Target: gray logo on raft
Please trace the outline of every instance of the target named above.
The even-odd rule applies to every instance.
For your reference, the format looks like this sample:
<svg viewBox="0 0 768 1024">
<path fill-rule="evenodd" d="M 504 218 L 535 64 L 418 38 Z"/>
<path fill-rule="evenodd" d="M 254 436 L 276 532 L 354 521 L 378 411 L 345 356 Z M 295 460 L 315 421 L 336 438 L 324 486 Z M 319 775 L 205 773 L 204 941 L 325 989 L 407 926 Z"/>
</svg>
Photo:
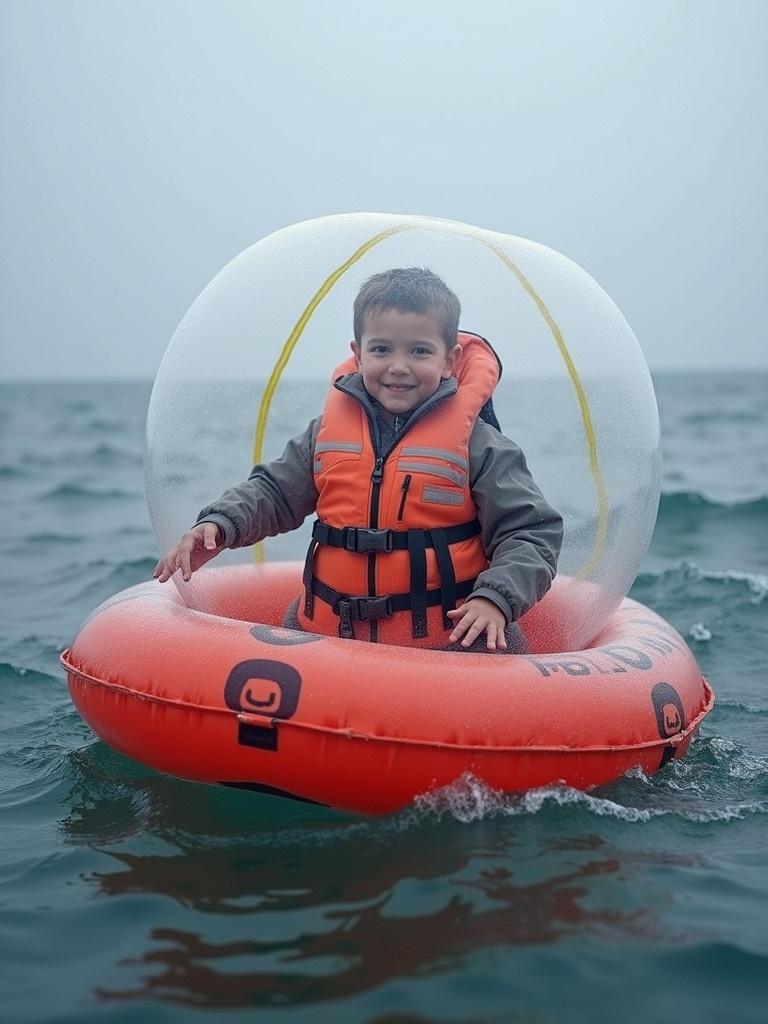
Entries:
<svg viewBox="0 0 768 1024">
<path fill-rule="evenodd" d="M 523 656 L 546 678 L 559 672 L 574 676 L 626 674 L 631 670 L 648 671 L 653 669 L 669 655 L 675 652 L 684 653 L 686 648 L 684 643 L 671 627 L 665 628 L 643 619 L 635 619 L 633 623 L 647 628 L 633 640 L 633 645 L 611 644 L 575 654 L 529 655 Z"/>
<path fill-rule="evenodd" d="M 317 634 L 307 633 L 284 627 L 276 627 L 258 623 L 250 629 L 251 635 L 258 640 L 274 646 L 293 646 L 316 642 L 324 638 Z"/>
<path fill-rule="evenodd" d="M 297 709 L 301 687 L 301 677 L 297 670 L 286 663 L 268 659 L 249 659 L 234 666 L 230 672 L 224 690 L 224 701 L 234 711 L 283 720 L 290 718 Z M 270 750 L 278 750 L 278 731 L 274 722 L 263 725 L 250 724 L 239 722 L 238 740 L 239 744 Z"/>
</svg>

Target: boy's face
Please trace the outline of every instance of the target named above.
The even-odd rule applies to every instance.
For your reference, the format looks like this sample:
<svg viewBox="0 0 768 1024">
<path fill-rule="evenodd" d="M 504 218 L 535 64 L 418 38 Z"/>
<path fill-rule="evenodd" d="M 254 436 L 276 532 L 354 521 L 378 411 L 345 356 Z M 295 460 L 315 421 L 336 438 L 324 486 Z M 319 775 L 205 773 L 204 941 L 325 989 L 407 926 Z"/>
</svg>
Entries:
<svg viewBox="0 0 768 1024">
<path fill-rule="evenodd" d="M 414 313 L 388 309 L 381 311 L 372 311 L 365 317 L 363 334 L 359 344 L 354 340 L 351 344 L 367 392 L 388 411 L 394 415 L 409 413 L 434 393 L 442 381 L 451 375 L 462 350 L 458 344 L 449 351 L 443 336 L 439 318 L 435 312 Z"/>
</svg>

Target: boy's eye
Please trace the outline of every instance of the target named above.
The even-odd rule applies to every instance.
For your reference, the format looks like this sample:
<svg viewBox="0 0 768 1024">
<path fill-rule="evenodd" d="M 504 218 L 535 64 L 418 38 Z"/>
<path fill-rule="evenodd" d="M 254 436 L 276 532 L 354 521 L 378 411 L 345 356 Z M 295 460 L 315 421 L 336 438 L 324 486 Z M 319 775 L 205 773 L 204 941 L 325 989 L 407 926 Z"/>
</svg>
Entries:
<svg viewBox="0 0 768 1024">
<path fill-rule="evenodd" d="M 414 355 L 418 356 L 431 355 L 431 350 L 425 346 L 415 346 L 412 351 Z"/>
<path fill-rule="evenodd" d="M 386 354 L 388 351 L 388 346 L 381 344 L 377 344 L 370 347 L 369 351 L 375 354 Z"/>
</svg>

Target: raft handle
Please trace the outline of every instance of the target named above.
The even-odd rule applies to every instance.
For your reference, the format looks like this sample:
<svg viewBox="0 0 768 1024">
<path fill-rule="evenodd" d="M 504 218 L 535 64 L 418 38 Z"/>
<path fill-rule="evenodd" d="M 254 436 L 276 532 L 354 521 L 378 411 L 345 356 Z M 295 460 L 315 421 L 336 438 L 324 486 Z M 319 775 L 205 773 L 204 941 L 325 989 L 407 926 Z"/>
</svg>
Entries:
<svg viewBox="0 0 768 1024">
<path fill-rule="evenodd" d="M 265 750 L 278 751 L 278 731 L 275 719 L 267 716 L 247 714 L 237 714 L 238 726 L 238 744 Z"/>
</svg>

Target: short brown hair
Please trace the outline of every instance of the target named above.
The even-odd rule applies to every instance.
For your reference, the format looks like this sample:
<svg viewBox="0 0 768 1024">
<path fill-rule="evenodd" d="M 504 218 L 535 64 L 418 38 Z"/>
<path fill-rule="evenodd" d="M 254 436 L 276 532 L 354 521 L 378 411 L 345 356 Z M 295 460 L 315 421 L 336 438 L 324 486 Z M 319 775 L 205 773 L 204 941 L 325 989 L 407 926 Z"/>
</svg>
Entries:
<svg viewBox="0 0 768 1024">
<path fill-rule="evenodd" d="M 370 312 L 394 309 L 404 312 L 419 313 L 435 312 L 439 317 L 443 336 L 448 351 L 456 344 L 461 310 L 459 299 L 436 274 L 426 268 L 395 268 L 373 275 L 364 282 L 354 302 L 354 333 L 357 343 L 361 342 L 365 318 Z"/>
</svg>

